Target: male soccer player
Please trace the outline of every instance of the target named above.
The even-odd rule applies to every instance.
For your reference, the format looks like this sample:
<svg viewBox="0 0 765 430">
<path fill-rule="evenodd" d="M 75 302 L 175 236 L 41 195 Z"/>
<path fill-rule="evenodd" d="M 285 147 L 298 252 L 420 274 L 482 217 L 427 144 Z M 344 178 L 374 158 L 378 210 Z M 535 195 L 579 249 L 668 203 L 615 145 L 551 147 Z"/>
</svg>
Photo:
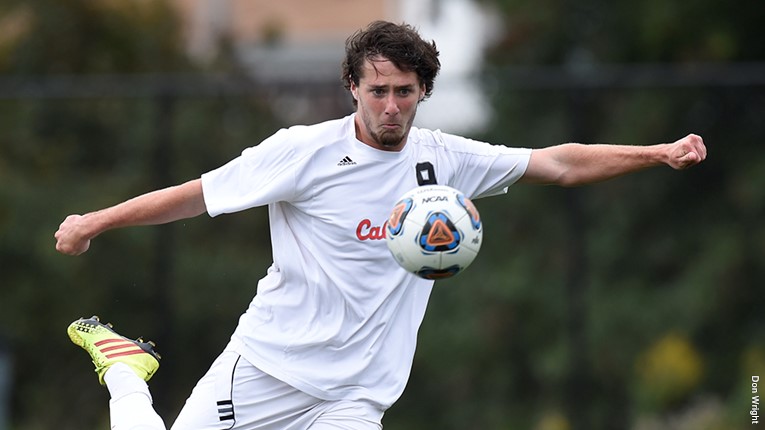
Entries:
<svg viewBox="0 0 765 430">
<path fill-rule="evenodd" d="M 400 397 L 408 380 L 418 332 L 433 284 L 401 269 L 388 251 L 384 240 L 372 240 L 358 233 L 359 225 L 382 226 L 398 196 L 417 186 L 435 183 L 454 187 L 472 199 L 504 193 L 515 182 L 574 186 L 593 183 L 661 164 L 682 170 L 706 159 L 706 149 L 700 137 L 692 134 L 672 143 L 641 146 L 565 144 L 534 150 L 494 145 L 412 126 L 419 103 L 430 95 L 440 67 L 435 43 L 424 41 L 411 26 L 378 21 L 351 36 L 346 43 L 346 57 L 342 66 L 342 79 L 354 100 L 355 112 L 346 117 L 314 125 L 282 129 L 223 166 L 186 183 L 145 194 L 101 211 L 66 217 L 55 235 L 59 252 L 76 256 L 88 250 L 91 240 L 109 229 L 170 222 L 207 213 L 212 216 L 268 205 L 274 259 L 226 347 L 194 389 L 171 429 L 380 429 L 383 413 Z M 110 390 L 113 429 L 163 429 L 163 424 L 151 407 L 149 391 L 145 383 L 157 369 L 159 361 L 150 344 L 127 340 L 94 318 L 75 321 L 68 329 L 71 339 L 90 353 L 101 381 Z"/>
</svg>

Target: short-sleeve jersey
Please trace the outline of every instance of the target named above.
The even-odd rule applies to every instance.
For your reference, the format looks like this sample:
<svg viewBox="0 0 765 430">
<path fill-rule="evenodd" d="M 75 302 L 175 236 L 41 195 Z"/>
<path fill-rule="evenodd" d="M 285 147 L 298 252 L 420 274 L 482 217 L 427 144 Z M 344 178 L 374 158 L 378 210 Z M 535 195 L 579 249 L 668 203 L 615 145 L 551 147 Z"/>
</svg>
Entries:
<svg viewBox="0 0 765 430">
<path fill-rule="evenodd" d="M 401 395 L 408 380 L 415 351 L 416 339 L 433 283 L 404 271 L 391 256 L 384 239 L 385 225 L 393 205 L 406 192 L 419 185 L 435 183 L 455 187 L 471 199 L 503 193 L 525 173 L 531 151 L 475 141 L 435 131 L 412 128 L 405 146 L 400 152 L 381 151 L 357 140 L 353 115 L 343 118 L 310 126 L 295 126 L 278 132 L 221 167 L 201 176 L 207 212 L 213 216 L 268 204 L 273 263 L 258 284 L 256 294 L 233 334 L 230 346 L 261 370 L 315 397 L 328 400 L 367 400 L 387 409 Z"/>
</svg>

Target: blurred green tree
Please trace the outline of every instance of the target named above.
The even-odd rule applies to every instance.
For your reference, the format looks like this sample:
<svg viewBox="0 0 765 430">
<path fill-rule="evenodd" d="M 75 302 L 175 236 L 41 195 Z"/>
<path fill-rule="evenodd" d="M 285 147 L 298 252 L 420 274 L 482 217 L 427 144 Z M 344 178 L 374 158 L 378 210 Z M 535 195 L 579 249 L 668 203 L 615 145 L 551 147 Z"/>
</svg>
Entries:
<svg viewBox="0 0 765 430">
<path fill-rule="evenodd" d="M 72 319 L 97 313 L 114 320 L 126 334 L 143 335 L 159 341 L 168 357 L 182 356 L 177 351 L 196 351 L 166 367 L 153 385 L 157 408 L 169 417 L 179 408 L 195 382 L 224 344 L 254 290 L 253 265 L 265 271 L 270 251 L 264 210 L 205 224 L 195 221 L 146 229 L 129 229 L 100 237 L 91 253 L 75 259 L 56 254 L 52 235 L 65 216 L 109 206 L 141 193 L 188 180 L 225 162 L 273 131 L 276 123 L 253 89 L 231 98 L 213 91 L 183 91 L 183 78 L 206 86 L 205 71 L 186 58 L 175 14 L 166 2 L 108 1 L 3 2 L 0 6 L 0 21 L 14 25 L 0 40 L 0 79 L 5 90 L 0 106 L 0 231 L 1 285 L 0 336 L 9 340 L 14 357 L 13 429 L 60 428 L 94 428 L 108 419 L 106 408 L 78 408 L 84 404 L 104 404 L 106 392 L 96 384 L 82 384 L 94 378 L 76 348 L 69 346 L 63 330 Z M 237 74 L 225 57 L 213 65 L 217 72 Z"/>
<path fill-rule="evenodd" d="M 660 168 L 577 190 L 513 186 L 507 196 L 477 202 L 489 233 L 468 277 L 444 282 L 434 293 L 423 329 L 413 379 L 400 404 L 388 414 L 387 423 L 397 428 L 433 417 L 429 429 L 539 428 L 563 421 L 573 429 L 625 429 L 706 407 L 708 398 L 727 409 L 713 409 L 706 428 L 743 428 L 747 401 L 741 402 L 743 356 L 762 348 L 765 324 L 760 311 L 765 301 L 757 286 L 765 271 L 762 240 L 765 235 L 765 154 L 760 147 L 765 135 L 765 83 L 758 76 L 765 53 L 757 35 L 765 10 L 754 1 L 725 5 L 710 0 L 688 3 L 645 0 L 637 2 L 485 0 L 499 10 L 504 32 L 492 49 L 483 76 L 495 109 L 492 128 L 479 138 L 515 146 L 540 147 L 567 141 L 639 144 L 673 141 L 692 131 L 704 136 L 711 157 L 699 168 L 682 173 Z M 694 384 L 673 383 L 665 401 L 646 401 L 655 373 L 645 371 L 646 356 L 664 366 L 672 366 L 659 351 L 667 333 L 682 333 L 697 358 L 674 362 L 693 377 Z M 704 428 L 698 421 L 686 428 Z"/>
<path fill-rule="evenodd" d="M 740 85 L 737 76 L 716 72 L 705 80 L 690 82 L 694 70 L 764 61 L 760 31 L 765 9 L 752 0 L 725 5 L 711 0 L 689 3 L 644 0 L 634 3 L 483 0 L 499 8 L 504 29 L 483 75 L 495 109 L 493 126 L 478 138 L 515 146 L 539 147 L 565 141 L 642 143 L 670 141 L 692 131 L 704 135 L 711 156 L 700 168 L 680 173 L 661 168 L 587 188 L 571 190 L 517 186 L 508 195 L 477 202 L 488 232 L 482 253 L 467 274 L 437 285 L 423 328 L 411 381 L 401 401 L 385 417 L 385 426 L 397 429 L 639 429 L 689 411 L 712 411 L 708 421 L 727 429 L 742 428 L 750 373 L 762 371 L 765 325 L 761 316 L 765 298 L 759 291 L 765 264 L 765 156 L 760 146 L 765 136 L 765 91 L 762 84 Z M 73 260 L 54 253 L 52 233 L 65 215 L 104 207 L 146 191 L 189 179 L 226 161 L 273 131 L 277 123 L 252 93 L 236 97 L 183 95 L 165 81 L 200 72 L 184 55 L 175 18 L 165 2 L 8 0 L 0 3 L 0 76 L 5 86 L 23 85 L 26 97 L 0 99 L 0 307 L 0 336 L 10 339 L 15 361 L 13 423 L 16 430 L 93 428 L 106 422 L 106 397 L 79 351 L 69 344 L 62 330 L 74 318 L 98 312 L 115 320 L 126 334 L 159 336 L 165 357 L 189 357 L 166 366 L 152 382 L 158 408 L 170 420 L 194 383 L 226 341 L 270 259 L 265 211 L 257 210 L 213 220 L 192 220 L 172 226 L 111 232 L 94 243 L 94 251 Z M 674 364 L 693 377 L 672 385 L 664 401 L 646 401 L 657 392 L 657 376 Z M 636 81 L 633 68 L 612 75 L 612 65 L 659 66 L 647 81 Z M 68 88 L 92 84 L 107 96 L 72 96 Z M 223 57 L 213 71 L 232 71 L 236 61 Z M 667 333 L 679 333 L 681 341 L 666 342 Z M 101 408 L 72 409 L 81 404 L 104 404 Z"/>
</svg>

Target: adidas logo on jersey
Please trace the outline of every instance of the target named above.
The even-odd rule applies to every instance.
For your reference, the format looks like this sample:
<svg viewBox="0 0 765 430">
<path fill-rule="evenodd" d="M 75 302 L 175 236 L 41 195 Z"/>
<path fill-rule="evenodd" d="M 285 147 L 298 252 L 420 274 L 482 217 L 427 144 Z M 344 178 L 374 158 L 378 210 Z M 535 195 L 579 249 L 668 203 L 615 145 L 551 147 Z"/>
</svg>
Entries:
<svg viewBox="0 0 765 430">
<path fill-rule="evenodd" d="M 356 165 L 357 163 L 352 160 L 349 156 L 345 156 L 340 162 L 338 162 L 337 166 L 341 166 Z"/>
</svg>

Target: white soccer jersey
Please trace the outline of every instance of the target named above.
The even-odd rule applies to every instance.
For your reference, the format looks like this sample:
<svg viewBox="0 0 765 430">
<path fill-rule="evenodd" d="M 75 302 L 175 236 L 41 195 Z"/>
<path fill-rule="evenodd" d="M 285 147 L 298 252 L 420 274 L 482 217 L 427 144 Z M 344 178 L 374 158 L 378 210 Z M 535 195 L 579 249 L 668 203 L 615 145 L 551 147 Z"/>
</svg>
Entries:
<svg viewBox="0 0 765 430">
<path fill-rule="evenodd" d="M 355 134 L 354 114 L 344 118 L 311 126 L 297 126 L 282 130 L 225 165 L 202 176 L 204 198 L 211 217 L 268 204 L 274 262 L 258 285 L 257 293 L 232 336 L 232 347 L 261 370 L 311 395 L 325 400 L 366 399 L 386 409 L 401 395 L 409 377 L 417 336 L 433 283 L 402 270 L 388 251 L 384 238 L 384 225 L 398 197 L 422 183 L 436 183 L 456 188 L 472 199 L 502 193 L 525 173 L 531 151 L 483 143 L 435 131 L 412 128 L 404 149 L 399 152 L 380 151 L 358 141 Z"/>
</svg>

